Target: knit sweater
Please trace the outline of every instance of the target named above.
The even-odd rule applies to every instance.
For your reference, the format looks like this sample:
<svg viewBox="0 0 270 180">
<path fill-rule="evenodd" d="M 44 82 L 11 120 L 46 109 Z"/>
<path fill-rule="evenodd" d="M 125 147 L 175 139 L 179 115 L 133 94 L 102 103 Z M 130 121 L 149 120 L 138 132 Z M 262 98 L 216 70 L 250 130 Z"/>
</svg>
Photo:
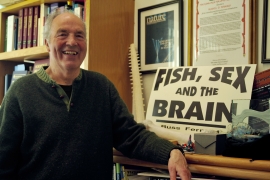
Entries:
<svg viewBox="0 0 270 180">
<path fill-rule="evenodd" d="M 72 85 L 72 93 L 70 99 L 60 86 L 46 74 L 44 67 L 36 73 L 19 78 L 9 89 L 5 96 L 0 109 L 0 180 L 12 179 L 39 180 L 69 180 L 80 179 L 107 180 L 112 179 L 113 147 L 129 157 L 162 164 L 167 164 L 171 149 L 179 148 L 168 141 L 157 137 L 153 132 L 147 131 L 142 124 L 137 124 L 132 115 L 127 108 L 113 84 L 103 75 L 96 72 L 81 70 L 80 74 L 74 81 Z"/>
</svg>

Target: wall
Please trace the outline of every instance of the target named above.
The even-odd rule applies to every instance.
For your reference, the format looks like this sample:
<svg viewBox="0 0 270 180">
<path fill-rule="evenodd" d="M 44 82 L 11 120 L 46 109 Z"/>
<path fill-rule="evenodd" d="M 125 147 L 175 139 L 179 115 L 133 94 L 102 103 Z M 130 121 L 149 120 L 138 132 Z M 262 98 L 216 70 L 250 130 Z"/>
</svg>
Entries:
<svg viewBox="0 0 270 180">
<path fill-rule="evenodd" d="M 130 80 L 128 55 L 129 53 L 129 47 L 132 42 L 133 44 L 133 37 L 134 33 L 133 30 L 134 22 L 133 24 L 134 14 L 134 0 L 113 0 L 100 0 L 102 1 L 94 0 L 90 0 L 90 21 L 89 34 L 88 69 L 100 72 L 109 78 L 114 84 L 119 92 L 120 95 L 128 107 L 131 112 L 132 108 L 132 98 Z"/>
<path fill-rule="evenodd" d="M 263 10 L 263 0 L 257 0 L 258 4 L 258 11 L 257 9 L 258 15 L 257 14 L 258 22 L 258 27 L 257 32 L 258 32 L 257 36 L 258 46 L 257 53 L 258 51 L 257 60 L 257 72 L 261 72 L 262 71 L 270 68 L 270 63 L 268 64 L 262 64 L 261 61 L 261 48 L 262 40 L 261 42 L 262 36 L 262 30 Z M 136 0 L 135 3 L 135 13 L 134 40 L 135 46 L 138 47 L 138 40 L 137 34 L 138 32 L 137 27 L 138 29 L 137 23 L 138 9 L 166 2 L 168 2 L 171 0 L 153 0 L 149 2 L 150 1 L 140 0 Z M 147 107 L 151 91 L 154 78 L 155 74 L 144 74 L 143 77 L 143 91 L 145 102 L 145 110 L 147 110 Z M 183 6 L 184 12 L 183 10 L 184 16 L 184 45 L 184 65 L 188 64 L 187 63 L 187 45 L 186 47 L 187 41 L 187 34 L 188 30 L 187 28 L 188 24 L 187 20 L 188 14 L 188 1 L 190 0 L 183 0 Z"/>
</svg>

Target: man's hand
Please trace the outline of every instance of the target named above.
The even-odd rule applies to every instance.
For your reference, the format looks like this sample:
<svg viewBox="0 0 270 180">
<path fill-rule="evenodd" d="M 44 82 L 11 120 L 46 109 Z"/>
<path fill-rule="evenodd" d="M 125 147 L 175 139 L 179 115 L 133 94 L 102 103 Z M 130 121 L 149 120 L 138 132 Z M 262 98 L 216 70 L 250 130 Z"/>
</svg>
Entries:
<svg viewBox="0 0 270 180">
<path fill-rule="evenodd" d="M 170 180 L 176 180 L 177 175 L 179 175 L 180 176 L 182 180 L 190 180 L 191 178 L 191 174 L 188 168 L 187 162 L 184 156 L 180 150 L 178 149 L 173 149 L 170 154 L 170 157 L 168 163 L 168 168 L 170 176 Z"/>
</svg>

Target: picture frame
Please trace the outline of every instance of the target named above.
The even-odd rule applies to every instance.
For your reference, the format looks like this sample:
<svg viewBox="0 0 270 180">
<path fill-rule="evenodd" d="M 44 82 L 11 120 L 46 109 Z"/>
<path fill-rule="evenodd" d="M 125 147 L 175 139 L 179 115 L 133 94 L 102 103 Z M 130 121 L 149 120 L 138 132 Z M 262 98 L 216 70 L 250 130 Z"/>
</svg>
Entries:
<svg viewBox="0 0 270 180">
<path fill-rule="evenodd" d="M 192 27 L 190 33 L 192 37 L 192 42 L 189 47 L 192 51 L 192 66 L 206 66 L 227 65 L 250 64 L 257 64 L 257 28 L 257 0 L 248 0 L 238 1 L 232 0 L 220 1 L 198 0 L 193 0 L 191 14 L 192 12 Z"/>
<path fill-rule="evenodd" d="M 145 73 L 150 73 L 155 72 L 160 67 L 177 67 L 183 65 L 183 6 L 182 0 L 175 0 L 168 2 L 159 4 L 139 9 L 138 10 L 138 51 L 140 62 L 140 72 Z"/>
<path fill-rule="evenodd" d="M 262 56 L 261 63 L 270 63 L 270 35 L 266 32 L 269 32 L 270 28 L 270 13 L 269 15 L 270 4 L 268 0 L 264 0 L 263 9 L 263 19 L 262 42 Z"/>
</svg>

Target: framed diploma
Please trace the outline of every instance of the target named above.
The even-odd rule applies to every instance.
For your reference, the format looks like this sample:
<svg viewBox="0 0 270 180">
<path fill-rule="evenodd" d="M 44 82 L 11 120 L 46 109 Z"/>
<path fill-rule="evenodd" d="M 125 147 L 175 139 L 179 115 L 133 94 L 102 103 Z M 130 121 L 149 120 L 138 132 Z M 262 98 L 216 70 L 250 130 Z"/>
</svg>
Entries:
<svg viewBox="0 0 270 180">
<path fill-rule="evenodd" d="M 256 31 L 254 21 L 256 20 L 254 11 L 256 8 L 256 2 L 253 0 L 193 0 L 192 11 L 193 18 L 192 39 L 192 64 L 195 66 L 224 65 L 232 65 L 256 63 Z"/>
<path fill-rule="evenodd" d="M 269 15 L 270 4 L 268 0 L 264 0 L 263 13 L 263 24 L 262 41 L 262 63 L 270 63 L 270 34 L 268 33 L 266 33 L 270 31 L 270 13 Z"/>
<path fill-rule="evenodd" d="M 182 43 L 183 35 L 183 30 L 182 26 L 183 22 L 182 1 L 176 0 L 156 5 L 140 9 L 138 9 L 138 50 L 140 61 L 141 68 L 140 71 L 143 72 L 155 72 L 158 67 L 175 67 L 182 66 L 183 60 L 183 47 Z"/>
</svg>

